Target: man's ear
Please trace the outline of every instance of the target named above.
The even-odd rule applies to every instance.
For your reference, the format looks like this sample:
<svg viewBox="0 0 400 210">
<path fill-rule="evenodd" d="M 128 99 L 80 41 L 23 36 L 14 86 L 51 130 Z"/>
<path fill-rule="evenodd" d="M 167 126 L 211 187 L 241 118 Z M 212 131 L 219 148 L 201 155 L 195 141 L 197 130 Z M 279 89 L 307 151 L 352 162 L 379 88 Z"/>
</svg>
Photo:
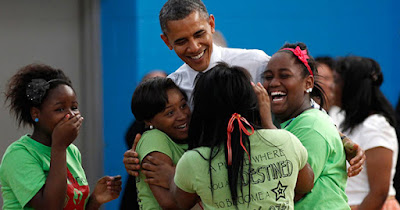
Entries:
<svg viewBox="0 0 400 210">
<path fill-rule="evenodd" d="M 173 48 L 173 47 L 170 43 L 167 36 L 163 34 L 159 35 L 161 36 L 161 38 L 168 47 L 171 51 Z"/>
<path fill-rule="evenodd" d="M 39 108 L 35 107 L 31 107 L 30 110 L 31 117 L 34 122 L 35 120 L 35 118 L 39 118 L 40 116 L 40 112 Z"/>
<path fill-rule="evenodd" d="M 211 33 L 214 33 L 215 31 L 215 17 L 211 14 L 209 17 L 209 23 L 211 27 Z"/>
</svg>

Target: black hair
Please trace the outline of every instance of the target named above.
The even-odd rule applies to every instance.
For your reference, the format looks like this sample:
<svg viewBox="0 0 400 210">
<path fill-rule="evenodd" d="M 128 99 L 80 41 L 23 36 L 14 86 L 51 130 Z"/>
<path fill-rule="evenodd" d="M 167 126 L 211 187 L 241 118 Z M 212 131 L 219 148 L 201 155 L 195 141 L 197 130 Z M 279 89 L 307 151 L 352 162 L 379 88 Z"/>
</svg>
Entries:
<svg viewBox="0 0 400 210">
<path fill-rule="evenodd" d="M 201 0 L 168 0 L 163 6 L 159 13 L 159 20 L 162 31 L 166 36 L 168 30 L 167 26 L 167 22 L 169 21 L 176 20 L 181 20 L 185 18 L 193 12 L 195 11 L 199 12 L 199 15 L 204 18 L 208 18 L 210 16 L 209 15 L 206 8 L 204 4 Z"/>
<path fill-rule="evenodd" d="M 326 65 L 333 71 L 335 70 L 336 66 L 336 60 L 333 58 L 329 56 L 319 56 L 321 57 L 316 57 L 315 60 L 317 63 L 317 68 L 320 64 L 324 64 Z"/>
<path fill-rule="evenodd" d="M 32 107 L 40 108 L 41 104 L 48 95 L 48 92 L 61 84 L 69 85 L 74 91 L 70 79 L 66 76 L 62 70 L 51 67 L 47 65 L 41 64 L 30 64 L 18 70 L 16 74 L 12 76 L 8 82 L 5 94 L 6 99 L 5 102 L 9 102 L 10 113 L 13 113 L 17 120 L 20 127 L 22 125 L 27 126 L 25 125 L 33 126 L 34 124 L 30 111 Z M 48 85 L 48 89 L 44 89 L 43 95 L 40 95 L 40 100 L 33 101 L 27 94 L 28 85 L 33 81 L 39 79 L 44 80 L 44 83 Z"/>
<path fill-rule="evenodd" d="M 171 89 L 176 89 L 180 91 L 187 101 L 187 96 L 185 92 L 178 87 L 170 78 L 154 77 L 141 82 L 135 90 L 132 97 L 131 104 L 131 110 L 136 119 L 140 121 L 151 120 L 156 114 L 165 110 L 165 107 L 168 102 L 168 98 L 167 91 Z"/>
<path fill-rule="evenodd" d="M 281 48 L 281 50 L 284 48 L 290 48 L 294 49 L 298 46 L 299 46 L 301 50 L 307 50 L 307 54 L 309 57 L 307 61 L 314 76 L 314 83 L 314 87 L 311 93 L 310 92 L 310 97 L 316 97 L 320 99 L 320 109 L 325 106 L 326 100 L 327 100 L 326 95 L 318 79 L 318 77 L 315 77 L 318 73 L 317 68 L 317 64 L 313 57 L 311 56 L 307 47 L 304 43 L 300 42 L 292 44 L 293 43 L 288 43 L 284 44 Z M 301 64 L 303 68 L 303 78 L 309 75 L 310 75 L 310 73 L 307 68 L 298 57 L 293 54 L 293 52 L 289 51 L 283 51 L 281 52 L 286 52 L 291 54 L 297 58 L 296 60 L 298 64 Z"/>
<path fill-rule="evenodd" d="M 212 186 L 212 177 L 211 162 L 213 158 L 219 151 L 222 144 L 225 152 L 225 161 L 227 162 L 227 148 L 226 144 L 227 136 L 227 126 L 232 114 L 237 113 L 248 120 L 252 124 L 260 121 L 260 119 L 256 96 L 250 82 L 251 82 L 248 72 L 244 68 L 235 66 L 230 67 L 225 63 L 220 63 L 200 76 L 193 92 L 193 102 L 194 106 L 189 129 L 189 150 L 201 146 L 210 147 L 211 151 L 208 159 L 209 163 L 209 170 L 211 186 Z M 238 184 L 242 192 L 242 182 L 246 182 L 243 175 L 244 158 L 244 153 L 239 140 L 240 136 L 238 124 L 234 121 L 234 128 L 231 137 L 232 149 L 233 157 L 231 166 L 227 166 L 228 172 L 229 187 L 234 205 L 237 205 Z M 251 156 L 249 137 L 243 133 L 242 138 L 244 146 Z M 210 192 L 214 193 L 212 187 Z M 248 166 L 250 171 L 251 165 Z"/>
<path fill-rule="evenodd" d="M 374 59 L 357 56 L 348 56 L 346 57 L 339 58 L 337 65 L 337 71 L 343 81 L 342 94 L 342 110 L 344 110 L 346 115 L 345 119 L 341 125 L 344 131 L 348 130 L 351 132 L 354 128 L 365 120 L 370 114 L 380 114 L 384 116 L 391 126 L 395 127 L 396 123 L 394 111 L 390 103 L 381 91 L 380 87 L 383 81 L 383 75 L 379 65 Z"/>
</svg>

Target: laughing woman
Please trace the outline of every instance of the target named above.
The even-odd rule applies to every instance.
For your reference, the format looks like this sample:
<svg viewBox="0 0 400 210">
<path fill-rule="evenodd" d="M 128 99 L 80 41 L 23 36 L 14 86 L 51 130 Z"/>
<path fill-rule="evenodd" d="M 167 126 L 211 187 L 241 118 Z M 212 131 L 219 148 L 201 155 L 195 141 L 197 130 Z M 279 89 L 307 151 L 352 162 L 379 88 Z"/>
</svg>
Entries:
<svg viewBox="0 0 400 210">
<path fill-rule="evenodd" d="M 336 128 L 330 119 L 328 115 L 317 109 L 312 108 L 310 101 L 310 95 L 320 92 L 318 84 L 315 84 L 314 79 L 316 72 L 315 61 L 309 54 L 306 46 L 302 43 L 296 44 L 286 44 L 276 53 L 271 58 L 264 73 L 264 86 L 270 96 L 271 108 L 276 117 L 281 123 L 281 128 L 289 131 L 297 136 L 308 152 L 308 162 L 311 166 L 314 172 L 314 187 L 312 191 L 295 204 L 295 209 L 349 209 L 345 192 L 346 180 L 346 162 L 345 152 L 339 135 Z M 320 95 L 322 100 L 324 95 Z"/>
</svg>

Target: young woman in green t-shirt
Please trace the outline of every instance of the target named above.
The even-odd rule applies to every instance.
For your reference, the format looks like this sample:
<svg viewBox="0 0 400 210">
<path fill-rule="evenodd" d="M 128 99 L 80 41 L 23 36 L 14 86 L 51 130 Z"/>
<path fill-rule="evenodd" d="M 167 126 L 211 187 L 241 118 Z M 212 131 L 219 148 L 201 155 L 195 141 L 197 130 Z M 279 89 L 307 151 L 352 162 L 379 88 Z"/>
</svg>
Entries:
<svg viewBox="0 0 400 210">
<path fill-rule="evenodd" d="M 9 81 L 6 93 L 6 100 L 9 104 L 10 109 L 14 114 L 20 125 L 27 125 L 33 127 L 32 134 L 25 135 L 10 145 L 3 156 L 0 168 L 0 179 L 4 204 L 2 209 L 80 209 L 98 209 L 102 204 L 117 198 L 121 190 L 120 176 L 113 177 L 107 176 L 99 179 L 93 192 L 89 197 L 89 188 L 84 171 L 81 164 L 81 155 L 77 147 L 72 144 L 77 137 L 83 121 L 78 105 L 77 97 L 70 80 L 61 70 L 45 65 L 32 64 L 21 68 Z"/>
</svg>

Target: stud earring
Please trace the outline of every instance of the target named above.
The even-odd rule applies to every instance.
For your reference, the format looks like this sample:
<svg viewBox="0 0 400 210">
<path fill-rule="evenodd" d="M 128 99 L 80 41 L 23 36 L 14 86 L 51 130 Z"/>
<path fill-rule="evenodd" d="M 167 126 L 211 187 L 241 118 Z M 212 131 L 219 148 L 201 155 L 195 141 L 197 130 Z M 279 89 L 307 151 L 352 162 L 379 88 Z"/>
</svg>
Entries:
<svg viewBox="0 0 400 210">
<path fill-rule="evenodd" d="M 306 90 L 307 93 L 311 93 L 312 92 L 312 88 L 310 88 Z"/>
<path fill-rule="evenodd" d="M 38 120 L 40 119 L 36 118 L 34 120 L 36 123 L 40 121 Z"/>
<path fill-rule="evenodd" d="M 152 129 L 154 128 L 153 125 L 150 125 L 149 128 Z"/>
</svg>

